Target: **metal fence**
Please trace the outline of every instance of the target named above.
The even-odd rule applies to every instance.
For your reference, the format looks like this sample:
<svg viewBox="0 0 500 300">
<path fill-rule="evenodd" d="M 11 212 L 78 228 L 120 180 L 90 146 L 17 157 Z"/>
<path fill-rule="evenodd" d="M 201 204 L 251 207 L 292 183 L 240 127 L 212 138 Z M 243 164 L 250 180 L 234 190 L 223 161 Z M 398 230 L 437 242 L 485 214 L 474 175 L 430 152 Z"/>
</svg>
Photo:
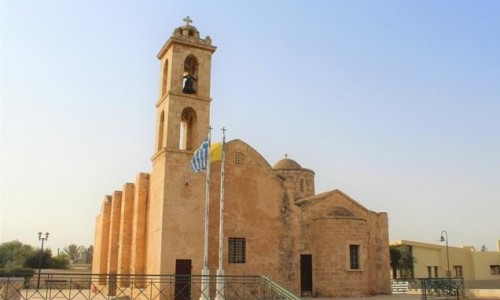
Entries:
<svg viewBox="0 0 500 300">
<path fill-rule="evenodd" d="M 20 274 L 0 280 L 0 299 L 19 300 L 37 299 L 96 300 L 110 299 L 119 300 L 162 300 L 221 299 L 228 300 L 251 299 L 289 299 L 296 300 L 300 299 L 292 293 L 271 280 L 263 276 L 205 276 L 183 275 L 141 275 L 119 274 L 89 274 L 45 273 L 41 277 L 25 278 Z M 217 281 L 223 282 L 222 286 L 217 290 Z"/>
<path fill-rule="evenodd" d="M 420 290 L 421 294 L 421 298 L 425 300 L 433 298 L 454 298 L 459 299 L 461 295 L 463 298 L 465 294 L 465 286 L 463 278 L 421 278 L 417 279 L 398 280 L 393 281 L 393 290 L 394 286 L 399 287 L 398 284 L 407 283 L 405 287 L 407 290 Z"/>
<path fill-rule="evenodd" d="M 445 278 L 427 278 L 425 279 L 421 279 L 422 299 L 437 298 L 444 297 L 446 298 L 455 297 L 458 299 L 464 296 L 464 280 L 460 278 L 459 279 Z"/>
</svg>

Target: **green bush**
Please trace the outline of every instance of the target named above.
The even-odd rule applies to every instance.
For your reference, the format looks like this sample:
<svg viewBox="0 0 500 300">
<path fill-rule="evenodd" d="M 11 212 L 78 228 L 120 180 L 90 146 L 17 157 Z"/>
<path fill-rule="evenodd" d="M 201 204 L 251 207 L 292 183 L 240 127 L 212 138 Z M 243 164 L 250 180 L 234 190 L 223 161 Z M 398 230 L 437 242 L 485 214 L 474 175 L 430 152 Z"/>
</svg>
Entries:
<svg viewBox="0 0 500 300">
<path fill-rule="evenodd" d="M 66 269 L 69 267 L 70 261 L 68 256 L 64 255 L 57 255 L 59 256 L 52 257 L 52 262 L 51 264 L 53 269 Z"/>
<path fill-rule="evenodd" d="M 7 268 L 9 269 L 17 267 L 23 267 L 27 258 L 32 256 L 34 254 L 34 250 L 32 246 L 24 244 L 16 240 L 8 242 L 2 243 L 0 245 L 0 268 Z"/>
<path fill-rule="evenodd" d="M 41 250 L 37 248 L 30 256 L 26 257 L 26 259 L 24 263 L 24 267 L 36 269 L 38 269 L 40 265 L 40 256 Z M 52 253 L 50 249 L 44 249 L 41 259 L 41 268 L 45 269 L 50 268 L 52 268 Z"/>
<path fill-rule="evenodd" d="M 35 272 L 35 270 L 30 268 L 14 268 L 10 269 L 4 268 L 0 268 L 0 277 L 19 277 L 30 278 L 34 276 Z"/>
<path fill-rule="evenodd" d="M 34 276 L 35 272 L 35 270 L 30 268 L 23 268 L 20 267 L 16 268 L 10 268 L 12 269 L 4 268 L 0 268 L 0 278 L 3 277 L 23 277 L 25 281 L 24 284 L 24 288 L 29 288 L 29 280 Z"/>
</svg>

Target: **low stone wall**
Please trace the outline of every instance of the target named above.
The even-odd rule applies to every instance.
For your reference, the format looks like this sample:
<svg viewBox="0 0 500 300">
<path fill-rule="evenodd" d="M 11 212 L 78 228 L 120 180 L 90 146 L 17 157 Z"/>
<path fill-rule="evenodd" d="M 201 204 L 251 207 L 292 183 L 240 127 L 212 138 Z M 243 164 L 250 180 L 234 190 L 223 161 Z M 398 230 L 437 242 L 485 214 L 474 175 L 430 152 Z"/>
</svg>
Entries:
<svg viewBox="0 0 500 300">
<path fill-rule="evenodd" d="M 465 287 L 468 289 L 500 289 L 500 280 L 466 280 L 465 283 Z"/>
<path fill-rule="evenodd" d="M 485 298 L 492 299 L 490 298 L 496 299 L 500 299 L 500 289 L 466 289 L 465 292 L 465 296 L 469 298 Z"/>
<path fill-rule="evenodd" d="M 466 287 L 465 292 L 465 296 L 468 298 L 481 298 L 494 299 L 498 299 L 500 300 L 500 289 L 467 289 Z M 404 294 L 411 295 L 419 295 L 422 293 L 421 289 L 410 289 Z"/>
</svg>

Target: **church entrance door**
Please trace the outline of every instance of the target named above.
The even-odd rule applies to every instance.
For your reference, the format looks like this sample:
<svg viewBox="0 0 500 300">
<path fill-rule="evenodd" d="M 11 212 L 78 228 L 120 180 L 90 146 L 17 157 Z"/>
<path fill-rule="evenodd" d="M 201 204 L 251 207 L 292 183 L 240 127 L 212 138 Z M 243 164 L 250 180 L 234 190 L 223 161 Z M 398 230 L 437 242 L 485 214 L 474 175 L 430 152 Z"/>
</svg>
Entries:
<svg viewBox="0 0 500 300">
<path fill-rule="evenodd" d="M 175 275 L 175 297 L 174 295 L 175 300 L 189 300 L 191 297 L 191 260 L 181 259 L 176 260 Z"/>
<path fill-rule="evenodd" d="M 312 296 L 313 287 L 312 274 L 312 255 L 307 254 L 305 255 L 300 255 L 300 266 L 301 288 L 301 296 Z"/>
</svg>

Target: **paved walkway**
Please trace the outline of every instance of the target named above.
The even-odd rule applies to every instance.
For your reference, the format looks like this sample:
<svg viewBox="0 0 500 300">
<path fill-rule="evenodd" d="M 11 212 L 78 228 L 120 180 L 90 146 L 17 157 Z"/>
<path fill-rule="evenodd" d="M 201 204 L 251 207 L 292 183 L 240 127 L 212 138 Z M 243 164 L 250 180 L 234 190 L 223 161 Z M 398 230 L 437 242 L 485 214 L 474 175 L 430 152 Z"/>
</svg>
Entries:
<svg viewBox="0 0 500 300">
<path fill-rule="evenodd" d="M 420 300 L 422 295 L 418 294 L 394 294 L 392 295 L 379 295 L 368 297 L 345 298 L 303 298 L 301 299 L 316 300 L 324 300 L 328 299 L 343 300 L 343 299 L 347 300 Z"/>
<path fill-rule="evenodd" d="M 314 300 L 333 300 L 331 299 L 338 300 L 421 300 L 421 294 L 393 294 L 391 295 L 378 295 L 370 297 L 343 298 L 303 298 L 301 299 Z M 460 299 L 475 300 L 500 300 L 500 298 L 490 297 L 476 297 L 472 298 L 468 297 L 460 297 Z M 457 299 L 455 297 L 447 299 Z M 439 298 L 441 299 L 445 299 L 447 298 Z"/>
</svg>

